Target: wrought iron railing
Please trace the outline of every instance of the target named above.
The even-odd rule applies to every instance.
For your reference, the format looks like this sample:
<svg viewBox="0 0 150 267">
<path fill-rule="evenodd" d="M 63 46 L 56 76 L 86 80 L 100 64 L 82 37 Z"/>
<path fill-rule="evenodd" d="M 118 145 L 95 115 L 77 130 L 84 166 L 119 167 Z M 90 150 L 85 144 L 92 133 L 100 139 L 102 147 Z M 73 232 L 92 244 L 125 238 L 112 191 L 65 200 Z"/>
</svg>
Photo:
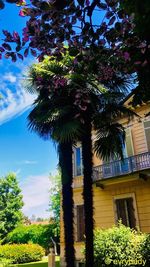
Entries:
<svg viewBox="0 0 150 267">
<path fill-rule="evenodd" d="M 103 179 L 106 179 L 112 177 L 124 175 L 132 173 L 137 171 L 146 169 L 150 168 L 150 152 L 145 152 L 147 153 L 144 153 L 133 156 L 126 158 L 122 161 L 121 160 L 113 161 L 109 163 L 101 165 L 94 167 L 93 172 L 93 180 L 96 181 Z"/>
</svg>

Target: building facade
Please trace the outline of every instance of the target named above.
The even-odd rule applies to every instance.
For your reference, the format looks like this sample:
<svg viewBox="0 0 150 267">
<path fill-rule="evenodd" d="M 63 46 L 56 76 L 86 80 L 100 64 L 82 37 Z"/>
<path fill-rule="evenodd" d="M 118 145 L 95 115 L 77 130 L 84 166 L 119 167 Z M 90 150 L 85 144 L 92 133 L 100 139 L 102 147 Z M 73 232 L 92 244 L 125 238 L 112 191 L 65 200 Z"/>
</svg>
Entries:
<svg viewBox="0 0 150 267">
<path fill-rule="evenodd" d="M 124 156 L 124 161 L 112 159 L 110 162 L 104 162 L 93 154 L 93 161 L 94 165 L 93 170 L 93 182 L 94 204 L 94 214 L 95 228 L 108 228 L 117 223 L 120 218 L 123 224 L 132 228 L 137 228 L 143 232 L 150 233 L 150 116 L 145 117 L 145 114 L 150 113 L 150 104 L 143 104 L 135 109 L 139 117 L 134 116 L 133 120 L 129 122 L 125 117 L 121 121 L 126 130 L 126 138 L 125 147 L 123 148 Z M 77 266 L 80 266 L 80 261 L 83 257 L 82 250 L 84 243 L 84 213 L 82 192 L 83 186 L 82 153 L 82 148 L 79 143 L 74 150 L 73 164 L 74 172 L 73 190 L 74 194 L 74 215 L 75 245 L 76 257 L 78 261 Z M 64 239 L 62 213 L 61 215 L 61 261 L 63 267 L 64 251 Z M 126 105 L 131 101 L 128 98 Z"/>
</svg>

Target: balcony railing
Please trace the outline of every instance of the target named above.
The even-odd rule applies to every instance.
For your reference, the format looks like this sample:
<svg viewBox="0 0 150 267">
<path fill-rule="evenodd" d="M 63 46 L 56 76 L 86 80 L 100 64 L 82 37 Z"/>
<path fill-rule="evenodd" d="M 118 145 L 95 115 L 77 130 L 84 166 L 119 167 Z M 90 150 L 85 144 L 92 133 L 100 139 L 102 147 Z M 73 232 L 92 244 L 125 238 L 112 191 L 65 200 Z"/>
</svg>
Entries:
<svg viewBox="0 0 150 267">
<path fill-rule="evenodd" d="M 141 154 L 126 158 L 122 161 L 121 160 L 113 161 L 109 163 L 94 167 L 93 172 L 93 180 L 96 181 L 103 179 L 106 179 L 112 177 L 124 175 L 132 173 L 140 170 L 149 169 L 150 167 L 150 152 L 146 152 L 146 153 Z"/>
</svg>

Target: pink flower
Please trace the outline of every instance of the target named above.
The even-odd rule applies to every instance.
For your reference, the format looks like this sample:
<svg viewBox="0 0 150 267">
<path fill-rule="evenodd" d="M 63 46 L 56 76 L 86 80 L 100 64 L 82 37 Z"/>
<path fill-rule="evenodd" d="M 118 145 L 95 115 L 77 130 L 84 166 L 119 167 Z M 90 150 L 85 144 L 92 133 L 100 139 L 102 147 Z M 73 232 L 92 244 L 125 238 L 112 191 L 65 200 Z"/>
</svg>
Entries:
<svg viewBox="0 0 150 267">
<path fill-rule="evenodd" d="M 25 15 L 23 10 L 20 10 L 19 15 L 20 16 L 24 17 Z"/>
<path fill-rule="evenodd" d="M 24 0 L 20 0 L 20 3 L 23 5 L 27 4 L 26 3 L 26 1 Z"/>
<path fill-rule="evenodd" d="M 26 1 L 24 0 L 20 0 L 17 2 L 17 6 L 25 6 L 26 5 Z"/>
</svg>

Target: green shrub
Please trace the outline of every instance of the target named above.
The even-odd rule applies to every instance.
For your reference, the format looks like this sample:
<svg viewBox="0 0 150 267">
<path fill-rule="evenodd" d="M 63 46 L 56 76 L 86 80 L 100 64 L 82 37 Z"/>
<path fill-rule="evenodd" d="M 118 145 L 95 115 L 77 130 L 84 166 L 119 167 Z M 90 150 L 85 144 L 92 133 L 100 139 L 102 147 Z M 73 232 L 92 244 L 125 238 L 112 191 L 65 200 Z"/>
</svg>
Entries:
<svg viewBox="0 0 150 267">
<path fill-rule="evenodd" d="M 109 267 L 140 266 L 144 266 L 147 259 L 147 252 L 149 256 L 150 254 L 150 242 L 146 240 L 148 239 L 146 235 L 131 229 L 119 223 L 119 227 L 115 226 L 109 229 L 104 230 L 100 229 L 95 231 L 94 250 L 95 267 Z M 149 242 L 149 247 L 146 252 L 147 244 Z"/>
<path fill-rule="evenodd" d="M 7 243 L 9 243 L 14 244 L 12 243 L 19 244 L 25 244 L 29 243 L 38 244 L 44 248 L 47 251 L 52 244 L 51 237 L 56 239 L 57 243 L 59 240 L 59 236 L 58 236 L 55 238 L 55 228 L 56 228 L 55 224 L 49 224 L 47 225 L 31 225 L 25 226 L 27 225 L 22 225 L 18 227 L 10 233 L 5 241 Z"/>
<path fill-rule="evenodd" d="M 44 255 L 44 249 L 40 246 L 36 244 L 13 244 L 11 245 L 1 245 L 0 248 L 0 258 L 4 258 L 9 260 L 13 263 L 26 263 L 30 262 L 37 261 L 41 260 Z"/>
<path fill-rule="evenodd" d="M 0 267 L 9 267 L 12 262 L 11 261 L 11 260 L 3 258 L 0 257 Z"/>
<path fill-rule="evenodd" d="M 145 239 L 142 245 L 141 246 L 141 253 L 143 256 L 143 257 L 146 261 L 146 265 L 145 266 L 149 267 L 150 265 L 150 234 L 148 234 Z"/>
</svg>

